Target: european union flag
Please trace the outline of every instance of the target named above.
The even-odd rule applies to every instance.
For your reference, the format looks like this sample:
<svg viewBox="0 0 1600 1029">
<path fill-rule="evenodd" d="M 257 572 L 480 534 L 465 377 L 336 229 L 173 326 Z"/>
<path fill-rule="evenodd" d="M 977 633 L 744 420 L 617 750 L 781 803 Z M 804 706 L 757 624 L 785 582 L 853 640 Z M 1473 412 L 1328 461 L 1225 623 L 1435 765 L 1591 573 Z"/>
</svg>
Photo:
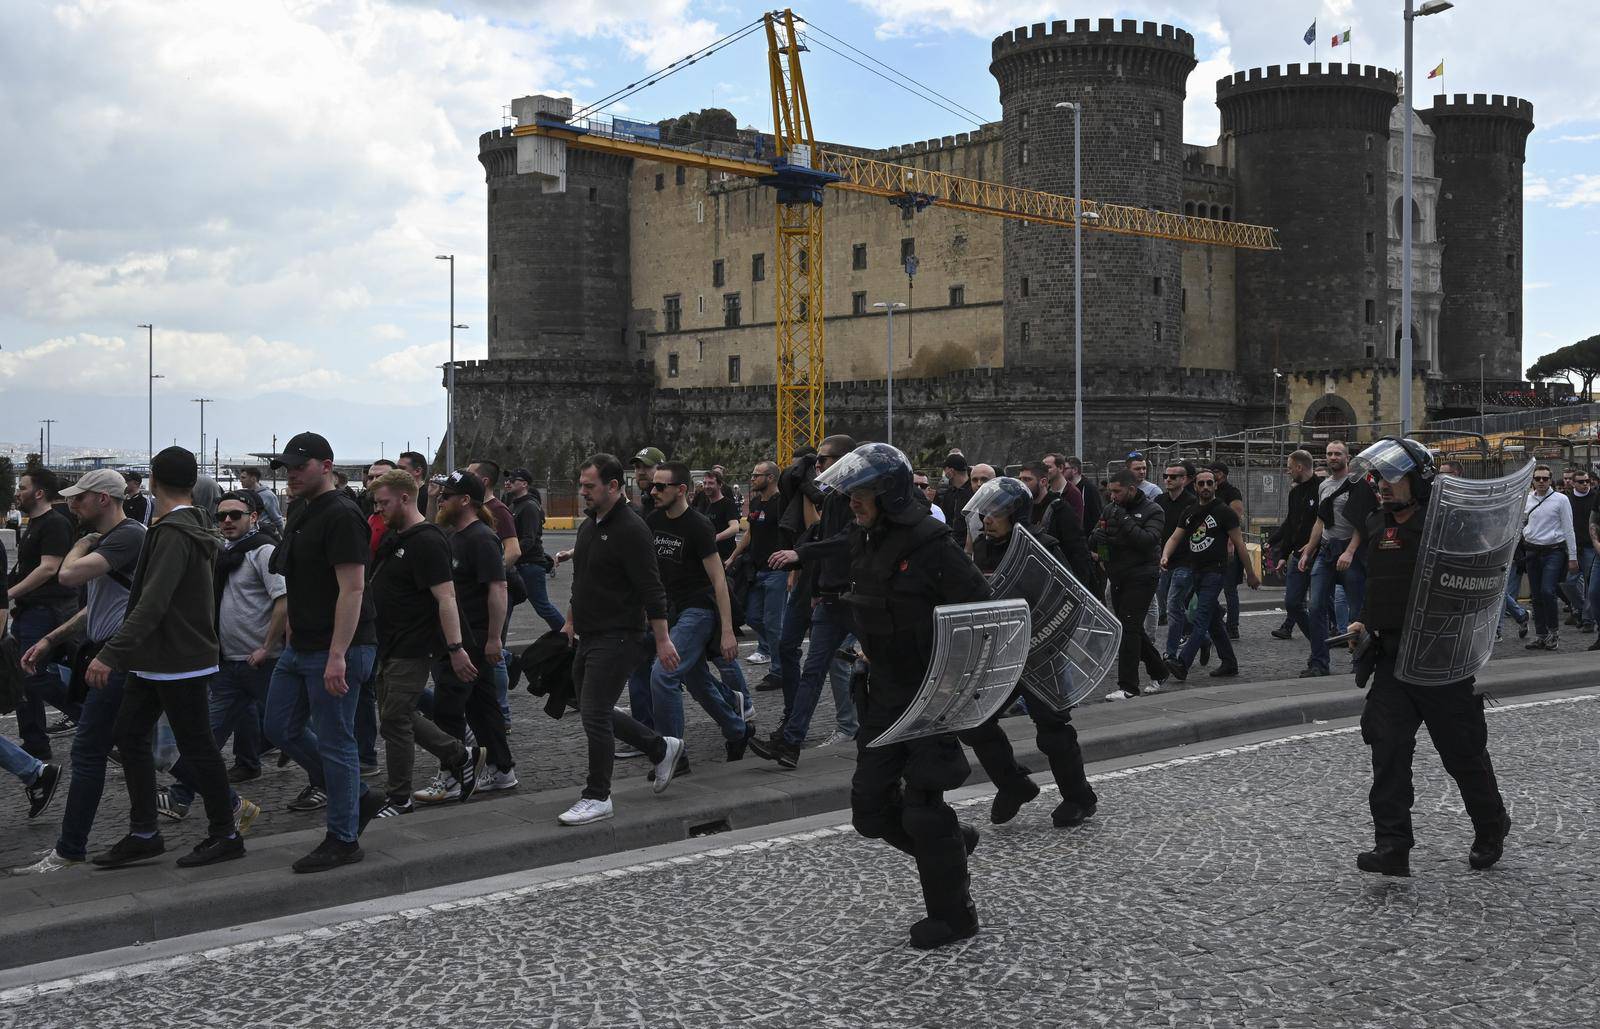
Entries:
<svg viewBox="0 0 1600 1029">
<path fill-rule="evenodd" d="M 1311 25 L 1306 31 L 1303 38 L 1304 43 L 1308 45 L 1312 45 L 1316 38 L 1316 23 L 1314 19 Z"/>
</svg>

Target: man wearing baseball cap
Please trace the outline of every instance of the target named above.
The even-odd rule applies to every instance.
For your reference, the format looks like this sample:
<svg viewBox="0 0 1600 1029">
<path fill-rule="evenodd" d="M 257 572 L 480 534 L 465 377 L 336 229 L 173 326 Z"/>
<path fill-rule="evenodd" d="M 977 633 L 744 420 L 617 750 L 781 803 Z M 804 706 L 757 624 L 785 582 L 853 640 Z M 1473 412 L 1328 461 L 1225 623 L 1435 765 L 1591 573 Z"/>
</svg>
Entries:
<svg viewBox="0 0 1600 1029">
<path fill-rule="evenodd" d="M 370 560 L 369 529 L 355 501 L 334 486 L 332 445 L 317 433 L 303 432 L 290 439 L 271 467 L 285 470 L 288 490 L 297 500 L 285 526 L 284 543 L 274 552 L 271 570 L 285 578 L 288 601 L 289 641 L 275 665 L 267 700 L 266 735 L 306 771 L 311 782 L 290 805 L 291 810 L 327 809 L 327 833 L 322 843 L 292 865 L 296 872 L 319 872 L 358 861 L 364 856 L 358 842 L 365 809 L 355 733 L 355 719 L 361 684 L 369 678 L 377 652 L 372 599 L 365 594 L 365 573 Z M 370 815 L 382 807 L 382 799 L 374 796 Z"/>
<path fill-rule="evenodd" d="M 631 463 L 634 469 L 636 490 L 638 498 L 634 505 L 635 510 L 642 518 L 654 507 L 654 497 L 651 489 L 654 479 L 654 471 L 657 466 L 665 462 L 666 457 L 663 451 L 653 446 L 646 446 L 634 455 Z"/>
</svg>

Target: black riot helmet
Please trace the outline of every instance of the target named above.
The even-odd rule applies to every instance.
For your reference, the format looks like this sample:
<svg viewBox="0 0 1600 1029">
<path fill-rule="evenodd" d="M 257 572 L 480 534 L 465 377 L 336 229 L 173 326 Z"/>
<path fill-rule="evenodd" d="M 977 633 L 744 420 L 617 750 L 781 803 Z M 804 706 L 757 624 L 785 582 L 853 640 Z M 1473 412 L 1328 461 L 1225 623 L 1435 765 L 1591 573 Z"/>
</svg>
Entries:
<svg viewBox="0 0 1600 1029">
<path fill-rule="evenodd" d="M 974 537 L 982 532 L 982 518 L 1001 514 L 1007 517 L 1013 526 L 1027 525 L 1031 517 L 1034 500 L 1027 486 L 1014 477 L 1002 476 L 984 483 L 962 509 Z"/>
<path fill-rule="evenodd" d="M 896 522 L 907 524 L 918 522 L 927 515 L 926 502 L 914 485 L 911 463 L 900 450 L 886 443 L 868 443 L 857 447 L 848 454 L 834 462 L 814 480 L 819 488 L 849 493 L 858 490 L 871 490 L 885 516 Z"/>
<path fill-rule="evenodd" d="M 1418 504 L 1426 503 L 1431 492 L 1431 485 L 1436 473 L 1436 466 L 1428 449 L 1416 440 L 1402 437 L 1385 437 L 1365 448 L 1351 462 L 1351 470 L 1360 475 L 1371 474 L 1390 483 L 1410 477 L 1413 497 Z"/>
</svg>

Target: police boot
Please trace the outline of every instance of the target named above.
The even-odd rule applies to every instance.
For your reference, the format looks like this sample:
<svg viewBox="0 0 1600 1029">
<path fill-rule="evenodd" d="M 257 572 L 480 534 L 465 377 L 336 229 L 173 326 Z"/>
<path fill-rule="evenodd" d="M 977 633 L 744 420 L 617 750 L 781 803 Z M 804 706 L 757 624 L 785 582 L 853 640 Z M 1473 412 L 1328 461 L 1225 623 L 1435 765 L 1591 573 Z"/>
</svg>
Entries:
<svg viewBox="0 0 1600 1029">
<path fill-rule="evenodd" d="M 1409 848 L 1395 843 L 1380 843 L 1372 850 L 1357 855 L 1357 866 L 1360 871 L 1399 877 L 1409 877 Z"/>
<path fill-rule="evenodd" d="M 1036 798 L 1040 792 L 1040 787 L 1029 778 L 1024 777 L 1015 786 L 998 790 L 992 802 L 990 817 L 992 823 L 998 825 L 1007 823 L 1014 818 L 1022 806 Z"/>
<path fill-rule="evenodd" d="M 1052 812 L 1052 823 L 1059 828 L 1066 828 L 1078 825 L 1092 817 L 1097 809 L 1097 802 L 1091 802 L 1086 805 L 1065 798 Z"/>
<path fill-rule="evenodd" d="M 968 896 L 961 908 L 941 913 L 942 917 L 928 916 L 913 924 L 909 929 L 910 942 L 913 948 L 921 950 L 933 949 L 970 938 L 978 932 L 980 926 L 975 907 Z"/>
<path fill-rule="evenodd" d="M 1493 866 L 1503 856 L 1503 843 L 1511 827 L 1510 814 L 1504 813 L 1496 825 L 1478 828 L 1469 855 L 1469 865 L 1476 870 L 1484 870 Z"/>
<path fill-rule="evenodd" d="M 961 823 L 960 828 L 962 835 L 965 852 L 970 857 L 977 848 L 980 841 L 980 834 L 978 829 L 965 823 Z"/>
</svg>

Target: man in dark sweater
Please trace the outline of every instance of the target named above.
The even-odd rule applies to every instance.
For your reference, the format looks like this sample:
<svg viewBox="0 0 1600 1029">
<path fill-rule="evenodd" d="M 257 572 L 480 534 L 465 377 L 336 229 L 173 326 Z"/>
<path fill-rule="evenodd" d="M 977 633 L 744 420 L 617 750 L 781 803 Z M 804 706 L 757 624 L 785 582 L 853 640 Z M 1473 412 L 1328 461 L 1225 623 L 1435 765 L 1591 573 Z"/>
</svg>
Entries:
<svg viewBox="0 0 1600 1029">
<path fill-rule="evenodd" d="M 548 595 L 548 575 L 553 563 L 542 548 L 545 514 L 538 494 L 532 487 L 532 475 L 527 469 L 519 468 L 511 471 L 507 477 L 507 495 L 520 547 L 518 558 L 512 570 L 520 578 L 534 611 L 554 631 L 559 631 L 565 622 L 564 616 L 550 601 Z"/>
<path fill-rule="evenodd" d="M 1123 628 L 1118 657 L 1118 688 L 1108 693 L 1106 700 L 1122 700 L 1159 690 L 1169 673 L 1162 655 L 1144 631 L 1144 617 L 1158 586 L 1160 549 L 1166 536 L 1161 508 L 1140 490 L 1137 478 L 1125 469 L 1113 475 L 1110 490 L 1111 502 L 1102 508 L 1101 520 L 1090 536 L 1089 547 L 1099 558 L 1110 585 L 1111 607 Z M 1137 676 L 1141 659 L 1150 675 L 1151 683 L 1142 691 Z"/>
<path fill-rule="evenodd" d="M 580 714 L 588 745 L 588 777 L 582 797 L 558 818 L 562 825 L 582 825 L 612 817 L 611 776 L 617 738 L 649 757 L 656 767 L 655 792 L 664 791 L 673 776 L 684 744 L 680 738 L 660 736 L 615 708 L 630 674 L 649 652 L 649 634 L 653 634 L 655 657 L 663 669 L 674 671 L 681 660 L 669 634 L 665 593 L 656 562 L 652 532 L 625 501 L 622 464 L 613 455 L 600 453 L 589 458 L 580 468 L 579 491 L 586 516 L 579 528 L 572 559 L 574 564 L 572 595 L 563 632 L 578 646 L 572 674 L 579 686 Z"/>
<path fill-rule="evenodd" d="M 1315 475 L 1312 455 L 1304 449 L 1291 453 L 1287 459 L 1286 470 L 1292 484 L 1289 490 L 1284 521 L 1268 538 L 1268 544 L 1277 563 L 1278 570 L 1285 576 L 1285 623 L 1270 633 L 1276 638 L 1286 640 L 1291 638 L 1293 628 L 1298 626 L 1305 637 L 1310 635 L 1306 600 L 1311 576 L 1300 568 L 1301 553 L 1310 539 L 1319 501 L 1320 478 Z"/>
<path fill-rule="evenodd" d="M 226 769 L 209 725 L 208 683 L 219 669 L 212 571 L 221 545 L 208 514 L 191 503 L 199 467 L 192 452 L 172 446 L 152 458 L 150 475 L 156 507 L 132 581 L 125 619 L 88 667 L 86 678 L 90 688 L 104 688 L 114 670 L 128 675 L 115 729 L 130 801 L 130 833 L 93 862 L 104 868 L 156 857 L 166 849 L 157 824 L 157 799 L 151 736 L 158 720 L 165 713 L 181 757 L 190 770 L 208 815 L 208 837 L 176 863 L 187 868 L 242 857 L 245 849 L 235 821 Z"/>
</svg>

